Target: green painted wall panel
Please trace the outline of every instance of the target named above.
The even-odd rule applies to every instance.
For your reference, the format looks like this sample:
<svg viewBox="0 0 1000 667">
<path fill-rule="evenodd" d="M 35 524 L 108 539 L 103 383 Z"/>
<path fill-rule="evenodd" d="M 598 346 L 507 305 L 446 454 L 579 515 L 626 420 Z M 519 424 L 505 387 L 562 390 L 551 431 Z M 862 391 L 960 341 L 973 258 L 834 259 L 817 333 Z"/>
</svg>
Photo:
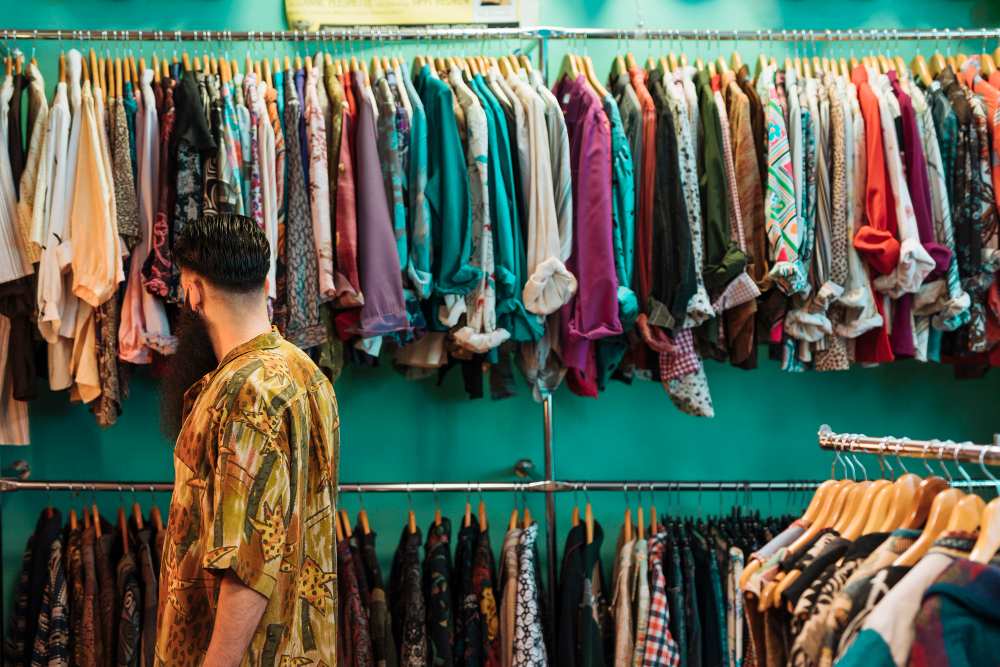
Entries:
<svg viewBox="0 0 1000 667">
<path fill-rule="evenodd" d="M 680 414 L 658 384 L 615 385 L 597 400 L 580 399 L 560 390 L 554 401 L 556 469 L 559 478 L 781 479 L 818 477 L 828 474 L 831 457 L 817 448 L 815 432 L 823 421 L 840 430 L 986 440 L 998 427 L 999 374 L 975 381 L 955 382 L 950 368 L 906 362 L 886 368 L 853 370 L 848 373 L 787 375 L 764 358 L 758 371 L 744 371 L 709 362 L 707 366 L 717 417 L 709 421 Z M 388 368 L 349 371 L 336 386 L 343 420 L 341 478 L 345 481 L 509 481 L 514 461 L 525 456 L 542 465 L 542 410 L 523 389 L 518 397 L 500 402 L 466 400 L 457 371 L 440 386 L 433 381 L 410 383 Z M 543 23 L 594 26 L 633 25 L 639 4 L 645 25 L 729 29 L 971 26 L 1000 24 L 1000 9 L 991 1 L 935 0 L 907 5 L 903 12 L 898 2 L 855 0 L 833 3 L 788 0 L 747 3 L 734 0 L 643 2 L 629 0 L 543 1 L 541 19 Z M 30 461 L 35 479 L 170 479 L 172 470 L 171 445 L 159 435 L 158 399 L 154 383 L 140 371 L 117 427 L 99 430 L 85 407 L 69 404 L 64 394 L 45 394 L 31 409 L 33 443 L 29 448 L 0 450 L 4 466 L 19 457 Z M 174 0 L 168 14 L 150 15 L 150 3 L 133 0 L 37 0 L 31 3 L 3 2 L 4 26 L 27 28 L 261 29 L 284 28 L 282 3 L 261 1 Z M 24 543 L 45 500 L 44 493 L 3 496 L 2 537 L 3 580 L 6 604 Z M 381 540 L 383 559 L 389 558 L 405 519 L 406 497 L 367 495 L 363 500 Z M 624 505 L 622 494 L 593 494 L 596 516 L 615 531 Z M 507 494 L 486 494 L 497 549 L 513 500 Z M 698 494 L 688 494 L 678 500 L 659 493 L 656 502 L 661 511 L 698 512 Z M 751 501 L 760 508 L 776 511 L 801 504 L 801 498 L 759 493 Z M 592 43 L 575 47 L 592 52 L 599 71 L 605 71 L 614 44 Z M 412 502 L 423 527 L 432 519 L 434 500 L 415 494 Z M 459 520 L 464 497 L 441 495 L 444 512 Z M 703 513 L 718 511 L 719 495 L 706 492 L 699 500 Z M 560 543 L 573 494 L 559 499 Z M 101 510 L 111 516 L 119 502 L 114 493 L 100 496 Z M 53 62 L 54 46 L 38 44 L 38 56 L 44 66 Z M 639 57 L 663 48 L 646 42 L 629 44 Z M 82 499 L 54 493 L 58 507 L 79 506 Z M 345 495 L 341 503 L 354 514 L 362 499 Z M 545 513 L 541 496 L 528 498 L 535 516 Z M 758 47 L 742 44 L 744 59 L 754 59 Z M 732 494 L 721 499 L 726 507 L 745 500 Z M 149 505 L 149 492 L 139 492 L 140 502 Z M 562 53 L 556 44 L 553 61 Z"/>
</svg>

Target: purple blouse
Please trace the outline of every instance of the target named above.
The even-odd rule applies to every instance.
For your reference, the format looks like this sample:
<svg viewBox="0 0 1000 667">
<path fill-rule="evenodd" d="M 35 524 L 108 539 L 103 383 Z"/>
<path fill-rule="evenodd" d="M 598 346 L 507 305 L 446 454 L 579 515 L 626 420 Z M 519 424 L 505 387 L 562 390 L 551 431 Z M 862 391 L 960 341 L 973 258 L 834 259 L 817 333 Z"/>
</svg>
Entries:
<svg viewBox="0 0 1000 667">
<path fill-rule="evenodd" d="M 357 107 L 354 154 L 359 275 L 364 301 L 361 311 L 360 332 L 363 337 L 372 337 L 407 329 L 408 321 L 403 292 L 399 260 L 394 233 L 387 201 L 377 147 L 374 113 L 369 97 L 364 91 L 363 74 L 355 72 L 352 77 Z"/>
<path fill-rule="evenodd" d="M 567 367 L 590 376 L 596 367 L 587 361 L 593 356 L 592 341 L 622 333 L 623 329 L 619 318 L 617 294 L 618 285 L 612 238 L 612 170 L 610 126 L 599 99 L 581 74 L 576 80 L 562 79 L 553 91 L 563 110 L 569 137 L 573 203 L 573 234 L 572 253 L 565 266 L 577 277 L 579 287 L 575 295 L 562 309 L 561 326 L 562 358 Z"/>
</svg>

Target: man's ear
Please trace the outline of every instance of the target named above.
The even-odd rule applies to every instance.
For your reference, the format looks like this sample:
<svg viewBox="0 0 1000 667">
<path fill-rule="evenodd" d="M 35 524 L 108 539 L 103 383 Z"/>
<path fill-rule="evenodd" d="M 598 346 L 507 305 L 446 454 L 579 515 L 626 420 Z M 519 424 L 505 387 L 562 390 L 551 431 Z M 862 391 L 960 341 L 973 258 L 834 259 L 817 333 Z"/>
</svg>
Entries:
<svg viewBox="0 0 1000 667">
<path fill-rule="evenodd" d="M 189 308 L 193 311 L 199 313 L 203 313 L 205 301 L 205 284 L 199 279 L 196 278 L 189 281 L 186 290 L 186 300 Z"/>
</svg>

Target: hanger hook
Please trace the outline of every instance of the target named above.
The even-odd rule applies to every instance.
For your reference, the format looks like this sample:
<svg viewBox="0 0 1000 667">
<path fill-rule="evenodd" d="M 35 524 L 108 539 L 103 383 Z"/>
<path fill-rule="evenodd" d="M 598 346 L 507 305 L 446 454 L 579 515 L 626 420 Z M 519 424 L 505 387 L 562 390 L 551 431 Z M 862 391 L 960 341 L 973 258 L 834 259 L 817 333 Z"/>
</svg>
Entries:
<svg viewBox="0 0 1000 667">
<path fill-rule="evenodd" d="M 938 456 L 939 464 L 946 476 L 950 485 L 954 482 L 953 477 L 945 462 L 944 452 L 947 446 L 947 445 L 936 439 L 934 439 L 934 444 L 939 445 L 938 450 Z"/>
<path fill-rule="evenodd" d="M 408 507 L 408 510 L 412 512 L 413 509 L 411 485 L 408 482 L 406 485 L 406 491 Z"/>
<path fill-rule="evenodd" d="M 931 442 L 927 441 L 924 445 L 923 450 L 923 464 L 929 475 L 934 477 L 935 473 L 930 466 L 928 462 L 929 458 L 928 453 L 931 446 Z"/>
<path fill-rule="evenodd" d="M 993 481 L 995 486 L 998 497 L 1000 497 L 1000 481 L 991 472 L 985 464 L 985 457 L 988 449 L 985 447 L 980 450 L 979 463 L 980 467 L 986 477 Z"/>
<path fill-rule="evenodd" d="M 359 505 L 360 508 L 363 512 L 365 509 L 364 496 L 364 492 L 363 485 L 359 484 L 357 490 Z"/>
<path fill-rule="evenodd" d="M 904 474 L 910 474 L 903 461 L 900 455 L 902 450 L 904 441 L 893 437 L 892 439 L 896 445 L 896 459 Z"/>
<path fill-rule="evenodd" d="M 868 480 L 868 475 L 867 470 L 863 463 L 857 456 L 856 450 L 857 442 L 860 436 L 856 436 L 852 442 L 851 455 L 853 460 L 861 469 L 864 477 L 864 481 L 867 482 Z"/>
<path fill-rule="evenodd" d="M 960 473 L 968 484 L 970 489 L 971 487 L 972 478 L 960 463 L 959 456 L 961 450 L 964 443 L 956 443 L 949 441 L 949 442 L 953 448 L 954 462 Z"/>
</svg>

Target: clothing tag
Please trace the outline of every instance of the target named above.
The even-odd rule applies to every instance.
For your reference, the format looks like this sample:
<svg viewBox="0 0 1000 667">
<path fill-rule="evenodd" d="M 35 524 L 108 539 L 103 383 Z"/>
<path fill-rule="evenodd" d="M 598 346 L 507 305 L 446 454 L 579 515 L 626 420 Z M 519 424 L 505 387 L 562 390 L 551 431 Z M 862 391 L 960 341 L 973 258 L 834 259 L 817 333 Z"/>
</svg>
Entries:
<svg viewBox="0 0 1000 667">
<path fill-rule="evenodd" d="M 562 103 L 564 104 L 568 104 L 570 100 L 570 94 L 566 93 L 563 97 Z"/>
</svg>

